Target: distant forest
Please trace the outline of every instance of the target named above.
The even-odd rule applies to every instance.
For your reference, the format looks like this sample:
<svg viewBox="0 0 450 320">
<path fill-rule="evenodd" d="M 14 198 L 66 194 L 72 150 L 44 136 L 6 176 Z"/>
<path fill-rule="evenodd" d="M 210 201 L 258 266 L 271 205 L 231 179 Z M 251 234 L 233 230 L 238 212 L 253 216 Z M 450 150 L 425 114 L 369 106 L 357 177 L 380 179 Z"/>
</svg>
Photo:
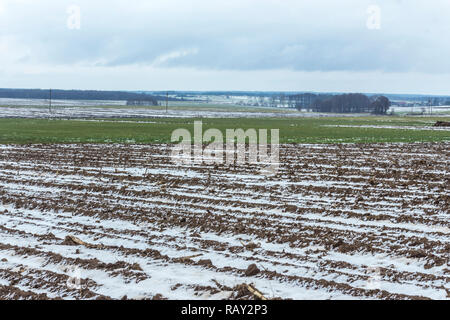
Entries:
<svg viewBox="0 0 450 320">
<path fill-rule="evenodd" d="M 390 100 L 386 96 L 380 95 L 368 96 L 358 93 L 339 94 L 289 93 L 269 93 L 271 94 L 254 93 L 254 96 L 260 96 L 261 104 L 276 107 L 280 106 L 315 112 L 350 113 L 363 113 L 386 114 L 391 104 Z M 128 105 L 158 105 L 158 101 L 162 102 L 167 99 L 171 101 L 183 101 L 183 95 L 180 100 L 173 97 L 167 97 L 160 92 L 154 92 L 150 93 L 142 92 L 106 91 L 86 90 L 51 90 L 51 99 L 72 100 L 111 100 L 126 101 Z M 36 89 L 0 89 L 0 98 L 42 99 L 50 99 L 50 90 Z"/>
<path fill-rule="evenodd" d="M 300 94 L 272 96 L 271 99 L 273 105 L 279 104 L 298 109 L 299 110 L 309 110 L 315 112 L 351 113 L 363 113 L 386 114 L 391 104 L 390 100 L 384 96 L 375 96 L 369 97 L 363 94 L 357 93 L 342 94 L 338 95 L 303 93 L 305 94 Z"/>
<path fill-rule="evenodd" d="M 136 104 L 142 104 L 142 102 L 146 102 L 146 104 L 154 105 L 158 105 L 158 100 L 162 101 L 166 99 L 166 97 L 153 95 L 142 93 L 137 93 L 117 91 L 106 91 L 84 90 L 51 90 L 51 99 L 72 100 L 116 100 L 132 102 L 136 102 Z M 50 99 L 50 90 L 34 89 L 0 89 L 0 98 L 9 98 L 32 99 Z"/>
</svg>

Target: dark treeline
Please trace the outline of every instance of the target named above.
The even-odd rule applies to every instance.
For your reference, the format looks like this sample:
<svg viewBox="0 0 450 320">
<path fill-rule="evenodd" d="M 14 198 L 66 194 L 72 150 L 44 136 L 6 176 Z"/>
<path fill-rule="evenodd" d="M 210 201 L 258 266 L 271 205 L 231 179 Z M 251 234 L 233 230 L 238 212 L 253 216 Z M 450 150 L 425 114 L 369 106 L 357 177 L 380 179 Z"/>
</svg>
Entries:
<svg viewBox="0 0 450 320">
<path fill-rule="evenodd" d="M 51 90 L 51 99 L 72 100 L 110 100 L 133 101 L 144 101 L 151 104 L 156 105 L 158 104 L 158 100 L 165 100 L 166 97 L 150 95 L 149 94 L 128 92 L 114 91 L 79 90 Z M 50 99 L 50 90 L 36 89 L 0 89 L 0 98 L 10 98 L 33 99 Z"/>
<path fill-rule="evenodd" d="M 300 94 L 285 96 L 281 95 L 280 99 L 280 103 L 284 105 L 286 104 L 290 107 L 296 108 L 300 110 L 309 110 L 315 112 L 351 113 L 363 113 L 386 114 L 391 104 L 388 98 L 384 96 L 375 96 L 369 97 L 363 94 L 357 93 L 353 93 L 337 95 L 304 93 L 305 94 Z"/>
</svg>

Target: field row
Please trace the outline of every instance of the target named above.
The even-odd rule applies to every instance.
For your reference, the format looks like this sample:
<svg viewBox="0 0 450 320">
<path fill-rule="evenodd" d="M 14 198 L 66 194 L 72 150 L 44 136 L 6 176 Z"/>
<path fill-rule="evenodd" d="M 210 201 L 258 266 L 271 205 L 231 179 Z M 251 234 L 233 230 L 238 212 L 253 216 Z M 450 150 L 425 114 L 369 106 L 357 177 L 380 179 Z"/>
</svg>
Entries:
<svg viewBox="0 0 450 320">
<path fill-rule="evenodd" d="M 183 299 L 187 298 L 234 299 L 253 297 L 245 285 L 250 283 L 268 298 L 315 299 L 365 298 L 380 299 L 449 298 L 449 273 L 450 231 L 449 227 L 450 143 L 419 143 L 415 144 L 327 145 L 281 145 L 280 170 L 269 174 L 259 165 L 177 165 L 169 159 L 171 145 L 3 145 L 0 150 L 0 298 L 76 298 Z"/>
</svg>

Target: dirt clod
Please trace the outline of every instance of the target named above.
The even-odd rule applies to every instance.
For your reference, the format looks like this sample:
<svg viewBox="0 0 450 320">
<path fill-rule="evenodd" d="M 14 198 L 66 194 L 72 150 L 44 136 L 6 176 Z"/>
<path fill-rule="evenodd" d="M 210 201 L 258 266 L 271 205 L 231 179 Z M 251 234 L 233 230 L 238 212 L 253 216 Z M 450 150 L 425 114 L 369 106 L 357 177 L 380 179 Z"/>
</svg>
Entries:
<svg viewBox="0 0 450 320">
<path fill-rule="evenodd" d="M 213 265 L 211 260 L 209 259 L 201 259 L 203 260 L 199 260 L 198 263 L 200 265 L 207 266 L 211 266 Z"/>
<path fill-rule="evenodd" d="M 249 266 L 245 272 L 245 275 L 249 277 L 252 276 L 257 275 L 260 271 L 258 267 L 257 268 L 256 264 L 253 264 L 249 265 Z"/>
<path fill-rule="evenodd" d="M 169 300 L 161 294 L 155 294 L 157 295 L 153 296 L 152 300 Z"/>
</svg>

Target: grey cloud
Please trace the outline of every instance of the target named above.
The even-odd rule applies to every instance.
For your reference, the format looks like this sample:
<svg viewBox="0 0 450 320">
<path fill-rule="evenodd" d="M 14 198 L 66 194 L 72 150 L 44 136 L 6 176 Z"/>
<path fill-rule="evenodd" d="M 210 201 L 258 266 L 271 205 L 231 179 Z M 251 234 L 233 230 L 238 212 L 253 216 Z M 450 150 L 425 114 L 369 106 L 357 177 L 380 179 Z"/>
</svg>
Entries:
<svg viewBox="0 0 450 320">
<path fill-rule="evenodd" d="M 399 73 L 414 72 L 436 74 L 450 73 L 450 43 L 447 39 L 450 29 L 450 21 L 447 14 L 450 10 L 450 2 L 446 0 L 436 0 L 431 3 L 419 0 L 402 1 L 382 0 L 375 1 L 363 0 L 286 0 L 282 1 L 270 0 L 194 0 L 190 1 L 178 0 L 127 1 L 123 0 L 103 1 L 63 1 L 0 0 L 0 68 L 14 68 L 15 64 L 69 66 L 77 65 L 107 68 L 134 66 L 150 66 L 169 69 L 188 68 L 199 70 L 238 71 L 290 70 L 296 72 L 386 72 Z M 381 30 L 370 30 L 366 28 L 367 7 L 375 3 L 381 7 Z M 67 16 L 66 9 L 71 4 L 78 4 L 81 9 L 81 30 L 69 30 L 66 25 Z"/>
<path fill-rule="evenodd" d="M 450 72 L 450 63 L 446 58 L 450 53 L 450 43 L 443 39 L 444 31 L 449 31 L 450 21 L 440 17 L 449 6 L 438 0 L 431 9 L 428 3 L 414 1 L 406 2 L 379 1 L 382 11 L 382 29 L 369 31 L 365 26 L 367 1 L 342 1 L 339 6 L 333 1 L 254 1 L 248 0 L 244 6 L 232 0 L 228 6 L 216 1 L 217 7 L 190 8 L 179 1 L 168 1 L 183 8 L 171 10 L 170 6 L 138 6 L 128 1 L 113 1 L 102 6 L 81 0 L 82 26 L 81 30 L 68 30 L 65 25 L 67 3 L 47 1 L 40 5 L 25 0 L 10 8 L 7 17 L 8 29 L 1 31 L 7 34 L 8 30 L 31 49 L 34 54 L 28 58 L 35 62 L 66 64 L 81 63 L 112 66 L 135 64 L 152 64 L 158 57 L 191 48 L 198 48 L 196 55 L 187 54 L 167 61 L 160 65 L 168 67 L 191 67 L 205 69 L 234 70 L 259 70 L 284 68 L 302 71 L 357 71 L 380 70 L 388 72 L 410 71 L 433 72 Z M 206 5 L 207 1 L 194 1 L 199 6 Z"/>
</svg>

